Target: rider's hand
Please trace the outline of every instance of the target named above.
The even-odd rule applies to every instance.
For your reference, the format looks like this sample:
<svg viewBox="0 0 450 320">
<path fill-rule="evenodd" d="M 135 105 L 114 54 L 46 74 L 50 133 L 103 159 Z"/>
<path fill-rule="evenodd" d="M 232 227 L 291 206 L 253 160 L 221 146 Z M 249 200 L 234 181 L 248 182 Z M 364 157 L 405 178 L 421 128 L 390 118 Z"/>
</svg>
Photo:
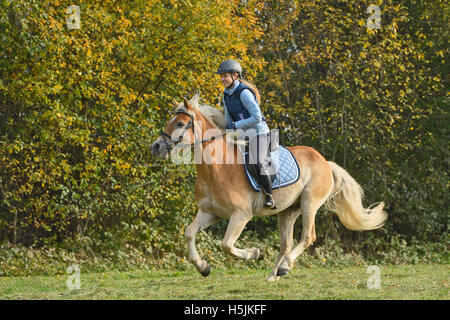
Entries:
<svg viewBox="0 0 450 320">
<path fill-rule="evenodd" d="M 227 124 L 226 129 L 236 129 L 235 123 L 233 122 L 229 123 L 231 124 Z"/>
</svg>

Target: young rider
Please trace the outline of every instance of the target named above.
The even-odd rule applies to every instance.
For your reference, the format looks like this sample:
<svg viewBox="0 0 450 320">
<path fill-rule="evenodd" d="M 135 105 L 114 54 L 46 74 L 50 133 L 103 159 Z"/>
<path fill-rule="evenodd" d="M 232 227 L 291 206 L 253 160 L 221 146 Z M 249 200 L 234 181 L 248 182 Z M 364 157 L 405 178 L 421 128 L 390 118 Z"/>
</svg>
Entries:
<svg viewBox="0 0 450 320">
<path fill-rule="evenodd" d="M 259 106 L 260 101 L 259 92 L 255 86 L 241 79 L 242 71 L 242 66 L 236 61 L 232 60 L 228 60 L 221 63 L 216 73 L 220 75 L 222 84 L 225 87 L 223 97 L 224 108 L 227 125 L 226 129 L 241 129 L 248 133 L 249 143 L 249 154 L 251 163 L 257 164 L 259 178 L 265 197 L 264 206 L 275 209 L 276 205 L 272 197 L 272 182 L 269 174 L 270 152 L 270 131 L 268 126 Z"/>
</svg>

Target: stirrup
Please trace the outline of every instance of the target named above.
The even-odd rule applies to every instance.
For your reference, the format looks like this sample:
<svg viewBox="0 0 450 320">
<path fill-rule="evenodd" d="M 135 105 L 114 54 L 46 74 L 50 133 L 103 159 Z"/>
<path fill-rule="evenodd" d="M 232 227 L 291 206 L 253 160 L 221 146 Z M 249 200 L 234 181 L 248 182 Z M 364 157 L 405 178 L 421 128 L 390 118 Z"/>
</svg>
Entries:
<svg viewBox="0 0 450 320">
<path fill-rule="evenodd" d="M 271 194 L 265 194 L 265 198 L 264 207 L 266 207 L 272 209 L 272 210 L 277 209 L 277 206 Z"/>
</svg>

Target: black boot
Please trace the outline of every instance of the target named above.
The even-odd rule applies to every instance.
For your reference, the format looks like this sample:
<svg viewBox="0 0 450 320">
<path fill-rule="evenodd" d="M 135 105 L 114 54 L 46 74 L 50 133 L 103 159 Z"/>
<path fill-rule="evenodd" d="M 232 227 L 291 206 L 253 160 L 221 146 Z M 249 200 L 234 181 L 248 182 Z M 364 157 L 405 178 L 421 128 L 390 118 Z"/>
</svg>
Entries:
<svg viewBox="0 0 450 320">
<path fill-rule="evenodd" d="M 259 176 L 260 180 L 262 189 L 265 194 L 265 198 L 264 207 L 268 207 L 272 209 L 276 209 L 277 207 L 272 197 L 272 182 L 270 176 L 266 175 L 261 175 Z"/>
<path fill-rule="evenodd" d="M 273 199 L 271 194 L 266 194 L 265 197 L 264 207 L 267 207 L 273 209 L 271 210 L 277 209 L 277 207 L 275 201 Z"/>
</svg>

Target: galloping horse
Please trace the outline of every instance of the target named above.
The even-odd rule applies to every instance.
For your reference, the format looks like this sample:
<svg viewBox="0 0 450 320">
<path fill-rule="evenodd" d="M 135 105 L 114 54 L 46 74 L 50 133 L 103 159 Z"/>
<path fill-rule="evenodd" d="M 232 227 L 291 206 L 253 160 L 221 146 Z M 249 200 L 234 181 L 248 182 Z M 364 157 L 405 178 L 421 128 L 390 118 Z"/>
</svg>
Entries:
<svg viewBox="0 0 450 320">
<path fill-rule="evenodd" d="M 280 254 L 267 281 L 275 281 L 289 272 L 298 256 L 316 240 L 315 225 L 315 216 L 318 209 L 325 204 L 327 209 L 335 212 L 345 227 L 351 230 L 369 230 L 381 227 L 388 216 L 383 210 L 383 202 L 365 209 L 362 204 L 363 191 L 359 184 L 342 168 L 335 163 L 327 160 L 318 152 L 311 147 L 303 146 L 287 147 L 295 157 L 300 169 L 300 179 L 294 184 L 274 190 L 273 197 L 279 207 L 275 210 L 263 207 L 263 193 L 253 191 L 244 172 L 240 151 L 235 142 L 227 140 L 224 131 L 226 124 L 224 115 L 216 108 L 206 105 L 200 105 L 198 94 L 189 101 L 185 98 L 183 103 L 177 103 L 175 115 L 167 124 L 165 129 L 151 146 L 152 154 L 166 159 L 181 148 L 188 148 L 189 152 L 192 145 L 200 146 L 205 150 L 214 150 L 216 156 L 234 160 L 224 162 L 207 160 L 205 154 L 201 153 L 202 161 L 196 163 L 197 175 L 195 186 L 195 197 L 199 207 L 198 213 L 192 223 L 186 228 L 185 233 L 190 260 L 205 278 L 211 272 L 207 262 L 201 258 L 196 249 L 195 240 L 196 233 L 223 219 L 230 220 L 221 245 L 222 251 L 244 259 L 261 259 L 263 255 L 262 250 L 255 248 L 238 249 L 234 245 L 247 223 L 254 217 L 260 217 L 277 214 L 280 236 Z M 294 222 L 302 214 L 302 230 L 300 242 L 293 248 L 293 234 Z"/>
</svg>

